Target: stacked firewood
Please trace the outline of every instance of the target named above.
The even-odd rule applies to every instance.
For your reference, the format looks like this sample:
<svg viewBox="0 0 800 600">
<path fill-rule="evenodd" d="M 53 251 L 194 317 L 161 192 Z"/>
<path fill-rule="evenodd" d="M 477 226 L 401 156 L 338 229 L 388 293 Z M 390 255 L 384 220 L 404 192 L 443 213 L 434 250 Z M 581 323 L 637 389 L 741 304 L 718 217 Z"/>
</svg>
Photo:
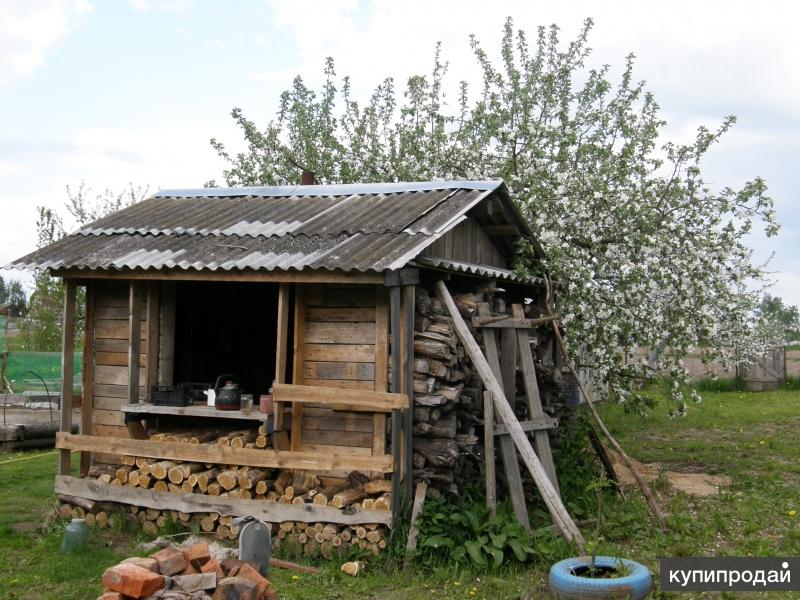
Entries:
<svg viewBox="0 0 800 600">
<path fill-rule="evenodd" d="M 89 477 L 111 485 L 143 488 L 163 492 L 206 494 L 212 496 L 271 501 L 300 505 L 308 503 L 336 508 L 352 507 L 356 509 L 388 511 L 391 505 L 391 480 L 379 478 L 372 480 L 361 472 L 353 471 L 345 479 L 321 476 L 309 471 L 295 470 L 275 470 L 247 466 L 219 465 L 128 456 L 123 458 L 124 465 L 94 465 L 89 473 Z"/>
<path fill-rule="evenodd" d="M 387 546 L 387 532 L 385 527 L 379 524 L 341 525 L 330 523 L 316 523 L 290 522 L 279 523 L 277 531 L 273 531 L 273 547 L 283 547 L 288 554 L 297 556 L 301 554 L 311 557 L 320 556 L 329 560 L 335 556 L 344 555 L 353 549 L 366 550 L 376 555 Z"/>
<path fill-rule="evenodd" d="M 205 444 L 213 444 L 221 446 L 228 446 L 234 448 L 260 449 L 270 447 L 270 439 L 266 425 L 262 424 L 257 428 L 234 431 L 198 430 L 182 432 L 152 433 L 149 438 L 151 440 L 178 443 Z"/>
<path fill-rule="evenodd" d="M 438 299 L 431 296 L 422 286 L 417 286 L 414 337 L 414 395 L 413 464 L 415 481 L 426 480 L 434 491 L 458 493 L 456 481 L 460 479 L 479 440 L 476 434 L 482 389 L 479 378 L 473 372 L 468 358 L 455 333 L 451 319 Z M 455 295 L 457 304 L 470 300 L 462 295 Z"/>
</svg>

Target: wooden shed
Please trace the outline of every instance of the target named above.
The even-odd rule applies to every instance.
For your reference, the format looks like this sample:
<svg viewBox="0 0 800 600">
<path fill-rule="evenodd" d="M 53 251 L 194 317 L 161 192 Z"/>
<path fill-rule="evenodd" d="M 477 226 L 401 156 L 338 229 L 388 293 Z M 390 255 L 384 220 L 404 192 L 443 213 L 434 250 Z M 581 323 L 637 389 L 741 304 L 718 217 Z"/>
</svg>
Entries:
<svg viewBox="0 0 800 600">
<path fill-rule="evenodd" d="M 411 500 L 414 481 L 425 481 L 440 493 L 457 492 L 456 472 L 467 473 L 498 432 L 483 435 L 484 390 L 433 287 L 444 280 L 470 328 L 488 327 L 478 341 L 495 347 L 486 353 L 510 398 L 529 397 L 522 428 L 546 443 L 559 400 L 559 366 L 552 343 L 536 334 L 543 290 L 540 280 L 518 276 L 511 267 L 517 245 L 523 237 L 538 248 L 502 181 L 484 181 L 168 190 L 97 221 L 11 264 L 14 268 L 46 269 L 65 280 L 63 397 L 61 407 L 59 494 L 98 501 L 110 501 L 186 515 L 254 515 L 273 523 L 389 524 Z M 244 392 L 254 395 L 253 410 L 221 411 L 201 403 L 173 407 L 153 402 L 153 394 L 181 383 L 197 392 L 225 374 L 237 374 Z M 69 434 L 77 288 L 85 288 L 83 404 L 79 435 Z M 186 482 L 190 475 L 207 471 L 216 477 L 233 469 L 243 483 L 211 495 Z M 270 414 L 258 410 L 259 398 L 272 388 L 275 403 Z M 70 452 L 80 451 L 80 477 L 71 477 Z M 152 471 L 180 467 L 175 484 Z M 517 464 L 511 440 L 501 444 L 506 462 Z M 519 481 L 514 504 L 522 520 L 524 505 Z M 349 486 L 361 490 L 342 501 L 331 500 Z M 245 486 L 248 479 L 266 482 L 257 493 Z M 147 485 L 130 485 L 134 471 Z M 557 486 L 550 458 L 548 474 Z M 284 494 L 294 482 L 292 498 Z"/>
</svg>

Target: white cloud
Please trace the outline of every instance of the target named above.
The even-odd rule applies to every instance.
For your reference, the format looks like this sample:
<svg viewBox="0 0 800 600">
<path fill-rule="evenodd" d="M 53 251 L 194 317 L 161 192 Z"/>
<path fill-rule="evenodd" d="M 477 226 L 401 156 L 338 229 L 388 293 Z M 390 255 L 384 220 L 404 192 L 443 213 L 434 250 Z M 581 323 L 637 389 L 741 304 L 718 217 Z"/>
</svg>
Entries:
<svg viewBox="0 0 800 600">
<path fill-rule="evenodd" d="M 189 0 L 129 0 L 130 5 L 139 12 L 146 13 L 154 11 L 176 13 L 174 14 L 184 15 L 188 13 L 189 5 Z"/>
<path fill-rule="evenodd" d="M 93 8 L 87 0 L 38 0 L 34 3 L 27 0 L 7 0 L 0 5 L 0 84 L 7 83 L 30 76 L 35 70 L 44 64 L 46 53 L 70 34 L 79 18 L 92 12 Z"/>
</svg>

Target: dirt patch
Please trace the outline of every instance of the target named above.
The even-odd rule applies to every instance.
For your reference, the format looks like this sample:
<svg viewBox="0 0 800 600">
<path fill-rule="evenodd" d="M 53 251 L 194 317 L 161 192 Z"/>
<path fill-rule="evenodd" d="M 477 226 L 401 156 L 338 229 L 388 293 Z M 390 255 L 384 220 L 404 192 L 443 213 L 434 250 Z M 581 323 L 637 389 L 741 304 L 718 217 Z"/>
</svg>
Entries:
<svg viewBox="0 0 800 600">
<path fill-rule="evenodd" d="M 668 482 L 674 489 L 690 495 L 703 497 L 708 496 L 718 495 L 721 487 L 731 485 L 732 481 L 730 477 L 722 475 L 711 475 L 700 471 L 701 464 L 693 463 L 679 467 L 681 472 L 675 471 L 665 471 L 665 475 Z M 642 463 L 632 458 L 631 460 L 637 473 L 646 480 L 653 481 L 657 479 L 664 470 L 661 463 L 656 462 L 650 463 Z M 612 449 L 608 449 L 609 456 L 616 471 L 623 485 L 635 485 L 636 481 L 632 473 L 625 465 L 618 454 Z"/>
</svg>

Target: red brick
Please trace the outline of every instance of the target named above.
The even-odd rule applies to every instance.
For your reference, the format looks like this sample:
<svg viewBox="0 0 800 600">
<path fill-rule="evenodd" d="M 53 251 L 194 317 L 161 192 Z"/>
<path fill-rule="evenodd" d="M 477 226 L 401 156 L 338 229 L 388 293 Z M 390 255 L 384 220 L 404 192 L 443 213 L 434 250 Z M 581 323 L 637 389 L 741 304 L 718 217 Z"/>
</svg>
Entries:
<svg viewBox="0 0 800 600">
<path fill-rule="evenodd" d="M 202 542 L 183 550 L 186 559 L 195 569 L 199 569 L 211 559 L 208 543 Z"/>
<path fill-rule="evenodd" d="M 221 567 L 225 574 L 229 577 L 234 577 L 237 573 L 240 567 L 246 563 L 238 559 L 234 559 L 226 559 L 221 562 Z"/>
<path fill-rule="evenodd" d="M 178 574 L 179 575 L 191 575 L 200 573 L 199 569 L 196 568 L 190 564 L 187 563 L 187 565 L 185 569 Z"/>
<path fill-rule="evenodd" d="M 256 584 L 257 588 L 257 598 L 263 598 L 267 591 L 272 587 L 270 582 L 257 571 L 254 567 L 247 563 L 245 563 L 240 568 L 237 574 L 237 577 L 244 578 L 249 580 Z"/>
<path fill-rule="evenodd" d="M 277 591 L 273 588 L 269 588 L 264 596 L 264 600 L 278 600 L 278 596 Z"/>
<path fill-rule="evenodd" d="M 96 600 L 125 600 L 125 596 L 118 592 L 106 591 Z"/>
<path fill-rule="evenodd" d="M 227 577 L 219 582 L 213 596 L 213 600 L 259 600 L 257 593 L 256 584 L 248 579 L 241 577 Z"/>
<path fill-rule="evenodd" d="M 225 574 L 220 565 L 219 562 L 214 559 L 211 559 L 201 567 L 201 573 L 213 572 L 216 573 L 218 580 L 224 579 Z"/>
<path fill-rule="evenodd" d="M 132 557 L 124 560 L 119 564 L 134 564 L 155 573 L 158 573 L 158 563 L 155 559 L 151 558 L 136 557 Z"/>
<path fill-rule="evenodd" d="M 118 564 L 106 570 L 102 577 L 103 586 L 109 591 L 118 592 L 133 598 L 140 598 L 151 595 L 164 586 L 164 577 L 134 564 Z"/>
<path fill-rule="evenodd" d="M 173 548 L 166 548 L 150 556 L 158 562 L 159 573 L 163 575 L 172 575 L 180 573 L 186 568 L 187 562 L 182 552 Z"/>
</svg>

